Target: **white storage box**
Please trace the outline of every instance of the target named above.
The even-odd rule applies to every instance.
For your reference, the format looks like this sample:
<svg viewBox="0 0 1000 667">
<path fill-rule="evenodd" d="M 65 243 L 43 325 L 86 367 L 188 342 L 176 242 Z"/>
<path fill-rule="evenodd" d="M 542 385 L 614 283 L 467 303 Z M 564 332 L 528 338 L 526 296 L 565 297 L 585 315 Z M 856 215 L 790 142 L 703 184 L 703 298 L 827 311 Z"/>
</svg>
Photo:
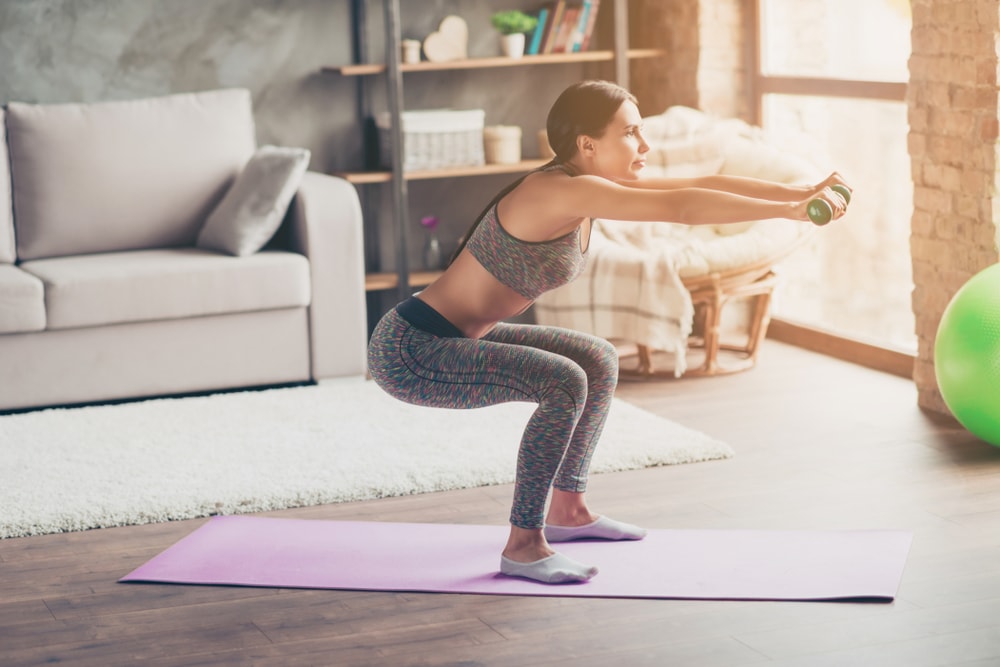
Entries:
<svg viewBox="0 0 1000 667">
<path fill-rule="evenodd" d="M 441 110 L 407 111 L 402 113 L 403 144 L 403 169 L 407 171 L 462 166 L 484 165 L 483 133 L 485 110 Z M 382 112 L 375 117 L 379 136 L 380 159 L 384 167 L 391 166 L 392 150 L 390 135 L 392 120 L 389 112 Z"/>
</svg>

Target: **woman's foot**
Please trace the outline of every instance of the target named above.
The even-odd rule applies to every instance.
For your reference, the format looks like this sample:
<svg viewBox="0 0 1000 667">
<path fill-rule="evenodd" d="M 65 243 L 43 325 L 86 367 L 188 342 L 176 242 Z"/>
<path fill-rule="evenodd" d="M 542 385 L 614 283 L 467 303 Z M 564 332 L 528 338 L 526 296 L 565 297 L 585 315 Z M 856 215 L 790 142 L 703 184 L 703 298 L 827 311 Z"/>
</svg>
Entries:
<svg viewBox="0 0 1000 667">
<path fill-rule="evenodd" d="M 641 540 L 648 534 L 646 529 L 627 523 L 614 520 L 604 516 L 599 516 L 596 520 L 583 525 L 565 526 L 546 524 L 543 534 L 548 542 L 564 542 L 573 540 L 584 539 L 622 540 Z"/>
<path fill-rule="evenodd" d="M 544 583 L 555 584 L 586 581 L 597 574 L 597 568 L 578 562 L 552 550 L 546 541 L 542 529 L 526 529 L 512 526 L 509 539 L 501 557 L 500 571 L 505 575 L 526 578 Z"/>
<path fill-rule="evenodd" d="M 517 562 L 502 555 L 500 570 L 505 575 L 525 578 L 549 584 L 575 583 L 588 580 L 597 574 L 597 568 L 580 563 L 559 553 L 554 553 L 549 556 L 529 563 Z"/>
<path fill-rule="evenodd" d="M 580 539 L 629 540 L 641 540 L 647 535 L 646 529 L 592 513 L 587 506 L 584 493 L 553 489 L 552 498 L 545 522 L 544 536 L 548 542 L 563 542 Z"/>
</svg>

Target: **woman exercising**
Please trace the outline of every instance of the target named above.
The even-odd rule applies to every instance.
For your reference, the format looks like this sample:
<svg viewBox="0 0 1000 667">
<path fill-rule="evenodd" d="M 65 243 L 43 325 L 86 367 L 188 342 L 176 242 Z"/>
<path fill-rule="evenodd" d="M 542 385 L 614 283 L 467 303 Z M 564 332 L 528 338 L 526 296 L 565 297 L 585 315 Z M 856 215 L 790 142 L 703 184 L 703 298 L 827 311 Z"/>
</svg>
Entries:
<svg viewBox="0 0 1000 667">
<path fill-rule="evenodd" d="M 378 324 L 368 345 L 370 375 L 388 394 L 408 403 L 433 407 L 476 408 L 517 400 L 538 404 L 527 424 L 519 448 L 509 536 L 500 559 L 500 572 L 548 583 L 583 582 L 598 571 L 552 550 L 550 543 L 579 539 L 633 540 L 645 537 L 645 529 L 592 513 L 585 500 L 589 463 L 603 427 L 617 382 L 618 360 L 615 348 L 603 339 L 566 329 L 503 322 L 527 309 L 540 294 L 573 280 L 583 270 L 593 218 L 702 224 L 723 224 L 780 217 L 806 222 L 808 202 L 818 197 L 828 201 L 835 218 L 843 214 L 846 203 L 830 186 L 844 184 L 836 172 L 816 186 L 788 185 L 722 175 L 685 179 L 646 178 L 641 175 L 649 148 L 642 135 L 642 120 L 633 94 L 605 81 L 586 81 L 569 86 L 556 100 L 547 118 L 547 133 L 556 158 L 506 187 L 493 199 L 465 237 L 448 267 L 435 282 L 389 311 Z"/>
</svg>

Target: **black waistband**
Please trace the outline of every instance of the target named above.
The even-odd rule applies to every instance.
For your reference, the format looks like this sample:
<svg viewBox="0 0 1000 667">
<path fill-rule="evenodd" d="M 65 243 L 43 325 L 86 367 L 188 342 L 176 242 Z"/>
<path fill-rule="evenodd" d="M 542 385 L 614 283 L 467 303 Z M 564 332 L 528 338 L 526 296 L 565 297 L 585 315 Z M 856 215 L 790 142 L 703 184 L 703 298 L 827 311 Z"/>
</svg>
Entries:
<svg viewBox="0 0 1000 667">
<path fill-rule="evenodd" d="M 460 338 L 465 337 L 464 333 L 429 305 L 414 296 L 411 296 L 396 306 L 396 310 L 401 317 L 415 327 L 433 335 L 441 337 L 453 337 Z"/>
</svg>

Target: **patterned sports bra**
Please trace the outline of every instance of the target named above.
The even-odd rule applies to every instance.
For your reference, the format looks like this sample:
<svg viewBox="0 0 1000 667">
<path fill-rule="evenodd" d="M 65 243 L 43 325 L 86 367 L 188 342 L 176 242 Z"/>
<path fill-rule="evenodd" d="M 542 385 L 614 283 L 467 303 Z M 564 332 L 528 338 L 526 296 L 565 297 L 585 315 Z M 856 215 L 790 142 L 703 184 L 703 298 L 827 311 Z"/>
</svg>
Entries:
<svg viewBox="0 0 1000 667">
<path fill-rule="evenodd" d="M 537 242 L 524 241 L 513 236 L 501 226 L 497 213 L 497 204 L 493 205 L 487 212 L 468 240 L 466 247 L 488 272 L 500 282 L 527 299 L 534 300 L 541 294 L 572 281 L 582 272 L 587 258 L 581 248 L 581 230 L 579 226 L 571 232 L 552 240 Z"/>
</svg>

